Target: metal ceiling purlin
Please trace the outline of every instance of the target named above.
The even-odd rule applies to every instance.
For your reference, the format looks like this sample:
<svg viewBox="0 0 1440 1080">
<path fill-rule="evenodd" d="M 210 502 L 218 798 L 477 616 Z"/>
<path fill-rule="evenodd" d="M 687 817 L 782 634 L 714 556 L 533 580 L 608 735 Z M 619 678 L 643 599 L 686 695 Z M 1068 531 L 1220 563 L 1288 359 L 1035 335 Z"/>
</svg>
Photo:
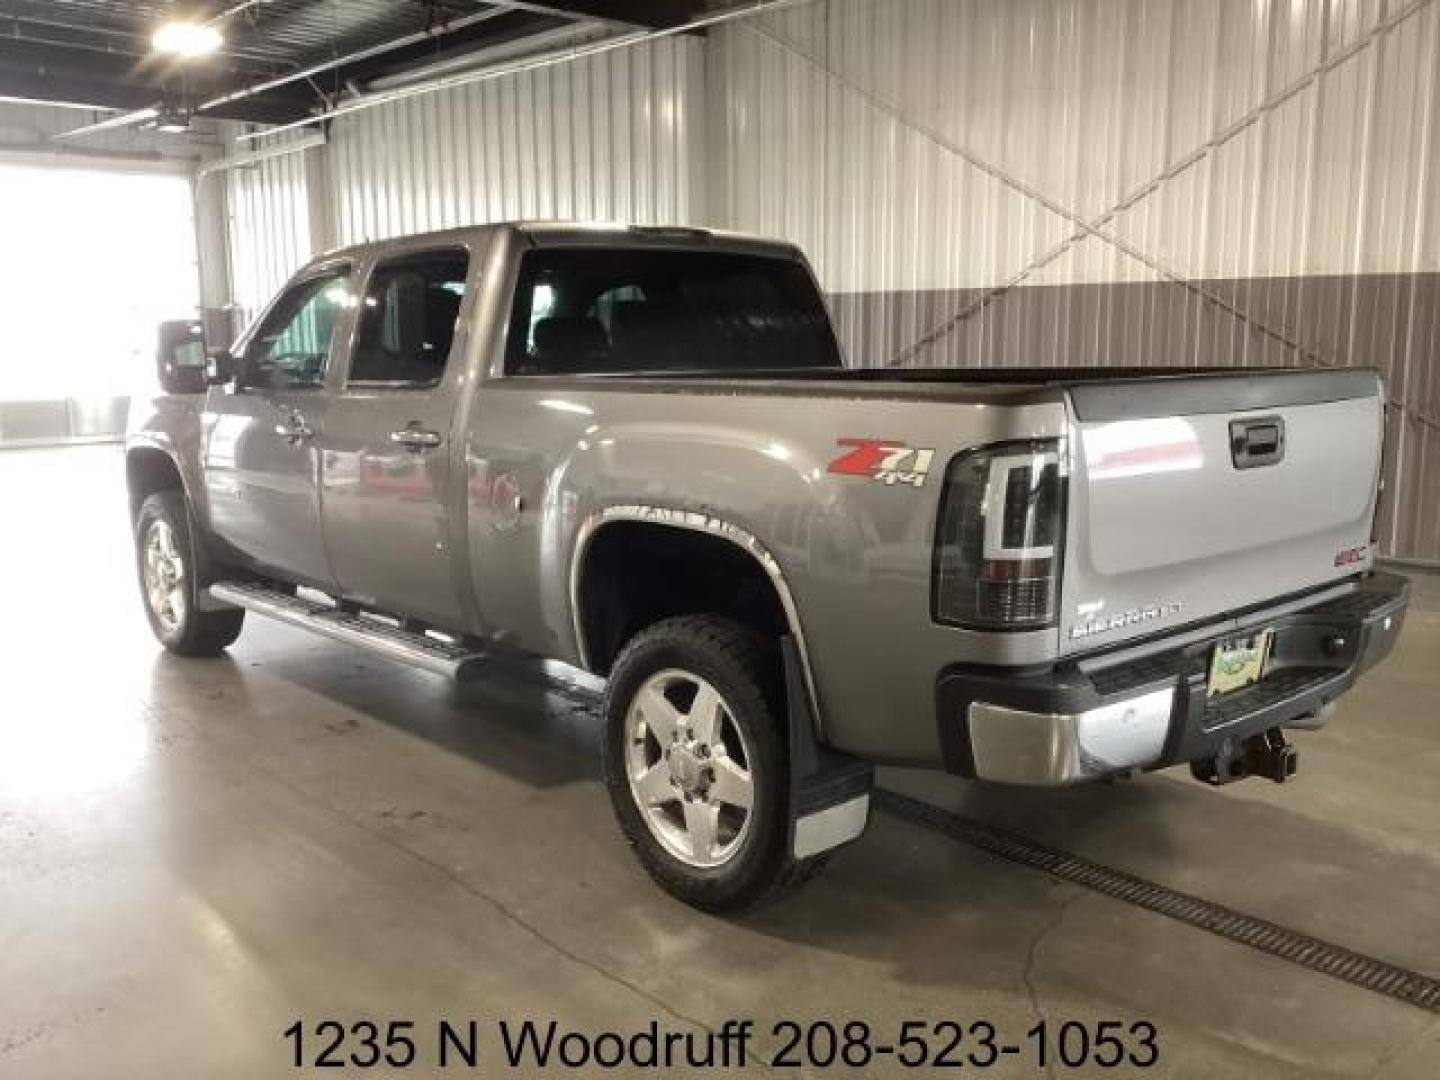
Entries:
<svg viewBox="0 0 1440 1080">
<path fill-rule="evenodd" d="M 226 59 L 247 61 L 251 80 L 311 65 L 338 52 L 352 52 L 434 25 L 467 18 L 484 9 L 513 10 L 504 0 L 485 5 L 481 0 L 427 0 L 423 3 L 388 0 L 249 0 L 224 6 L 208 5 L 214 11 L 205 24 L 223 27 L 226 40 L 219 54 Z M 140 54 L 148 57 L 151 32 L 172 12 L 170 4 L 132 0 L 14 0 L 0 16 L 23 28 L 26 24 L 64 26 L 78 33 L 122 37 L 132 42 Z M 57 46 L 81 47 L 76 43 L 56 42 Z M 194 5 L 180 4 L 181 12 Z"/>
<path fill-rule="evenodd" d="M 215 108 L 298 81 L 309 79 L 318 74 L 349 64 L 382 55 L 387 52 L 459 29 L 491 20 L 505 13 L 510 5 L 497 2 L 485 10 L 432 27 L 367 47 L 345 55 L 320 62 L 298 71 L 218 96 L 199 105 L 198 112 Z"/>
<path fill-rule="evenodd" d="M 439 24 L 475 13 L 474 3 L 446 0 L 429 5 L 413 3 L 397 4 L 390 0 L 269 0 L 261 5 L 245 6 L 229 23 L 237 31 L 227 35 L 240 41 L 252 36 L 272 52 L 274 59 L 286 66 L 305 67 L 337 52 L 351 52 L 406 34 L 432 23 Z"/>
<path fill-rule="evenodd" d="M 197 113 L 209 112 L 297 82 L 313 80 L 316 75 L 348 65 L 382 56 L 387 53 L 487 22 L 519 8 L 509 0 L 489 0 L 480 10 L 437 20 L 433 24 L 376 42 L 340 55 L 331 54 L 324 59 L 271 78 L 267 78 L 211 97 L 194 107 Z M 146 107 L 64 132 L 55 137 L 63 139 L 76 138 L 117 127 L 125 127 L 153 117 L 158 111 L 153 107 Z M 256 0 L 248 0 L 213 16 L 206 22 L 212 25 L 245 12 L 256 6 Z M 309 14 L 310 8 L 295 7 L 278 14 Z"/>
</svg>

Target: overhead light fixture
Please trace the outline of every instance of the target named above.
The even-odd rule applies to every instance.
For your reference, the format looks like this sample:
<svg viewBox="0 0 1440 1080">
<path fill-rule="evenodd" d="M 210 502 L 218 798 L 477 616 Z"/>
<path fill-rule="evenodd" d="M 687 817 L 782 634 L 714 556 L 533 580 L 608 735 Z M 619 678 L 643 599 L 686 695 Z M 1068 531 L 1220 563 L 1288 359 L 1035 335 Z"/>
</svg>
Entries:
<svg viewBox="0 0 1440 1080">
<path fill-rule="evenodd" d="M 171 20 L 160 27 L 152 37 L 152 45 L 157 51 L 187 58 L 214 54 L 223 44 L 223 36 L 218 28 L 210 24 L 178 20 Z"/>
<path fill-rule="evenodd" d="M 166 133 L 177 134 L 188 132 L 190 128 L 190 114 L 183 109 L 179 109 L 168 106 L 162 106 L 154 111 L 154 116 L 141 125 L 145 129 L 154 130 Z"/>
</svg>

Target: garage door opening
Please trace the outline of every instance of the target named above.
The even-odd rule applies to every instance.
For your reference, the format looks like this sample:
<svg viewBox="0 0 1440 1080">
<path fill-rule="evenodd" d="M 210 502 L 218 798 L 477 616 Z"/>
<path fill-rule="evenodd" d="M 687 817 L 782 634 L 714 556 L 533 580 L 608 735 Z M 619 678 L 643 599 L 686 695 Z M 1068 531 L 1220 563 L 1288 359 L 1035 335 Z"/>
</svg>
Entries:
<svg viewBox="0 0 1440 1080">
<path fill-rule="evenodd" d="M 193 317 L 199 299 L 191 182 L 178 174 L 0 163 L 0 307 L 5 313 L 0 354 L 0 446 L 103 440 L 121 434 L 129 395 L 152 384 L 155 325 L 163 319 Z"/>
</svg>

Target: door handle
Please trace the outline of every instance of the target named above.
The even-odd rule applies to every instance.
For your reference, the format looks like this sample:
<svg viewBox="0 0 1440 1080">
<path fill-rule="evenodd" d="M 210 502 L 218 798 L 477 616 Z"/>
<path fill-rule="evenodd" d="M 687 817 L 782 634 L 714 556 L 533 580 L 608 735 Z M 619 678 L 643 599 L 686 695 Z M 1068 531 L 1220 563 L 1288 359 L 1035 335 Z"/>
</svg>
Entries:
<svg viewBox="0 0 1440 1080">
<path fill-rule="evenodd" d="M 304 416 L 299 411 L 291 411 L 284 416 L 283 420 L 275 425 L 274 430 L 275 434 L 284 438 L 293 444 L 313 438 L 315 433 Z"/>
<path fill-rule="evenodd" d="M 413 451 L 419 451 L 440 446 L 442 438 L 439 432 L 421 428 L 417 425 L 412 425 L 405 428 L 390 432 L 389 438 L 392 443 Z"/>
</svg>

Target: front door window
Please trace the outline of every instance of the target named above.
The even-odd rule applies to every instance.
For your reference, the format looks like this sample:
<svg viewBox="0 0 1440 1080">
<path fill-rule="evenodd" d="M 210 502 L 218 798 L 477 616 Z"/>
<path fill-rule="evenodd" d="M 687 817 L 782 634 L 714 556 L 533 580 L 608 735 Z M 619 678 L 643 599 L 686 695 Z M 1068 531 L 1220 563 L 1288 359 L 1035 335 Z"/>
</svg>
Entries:
<svg viewBox="0 0 1440 1080">
<path fill-rule="evenodd" d="M 343 312 L 356 304 L 348 273 L 343 271 L 310 279 L 297 285 L 288 292 L 266 318 L 247 351 L 245 381 L 247 385 L 274 390 L 292 390 L 319 387 L 323 384 L 328 367 L 335 328 Z"/>
</svg>

